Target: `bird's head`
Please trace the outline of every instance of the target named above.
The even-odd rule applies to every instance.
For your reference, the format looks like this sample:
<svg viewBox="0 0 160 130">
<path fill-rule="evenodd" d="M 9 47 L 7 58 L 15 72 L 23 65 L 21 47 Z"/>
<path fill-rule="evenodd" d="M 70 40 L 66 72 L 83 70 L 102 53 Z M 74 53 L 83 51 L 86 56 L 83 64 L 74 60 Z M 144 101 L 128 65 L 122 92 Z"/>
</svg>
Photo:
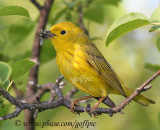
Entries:
<svg viewBox="0 0 160 130">
<path fill-rule="evenodd" d="M 64 22 L 56 24 L 54 26 L 53 25 L 49 31 L 41 32 L 41 38 L 46 39 L 50 39 L 52 43 L 56 50 L 56 51 L 60 51 L 65 49 L 66 48 L 74 46 L 74 44 L 83 44 L 89 40 L 87 35 L 85 34 L 84 30 L 80 28 L 74 24 L 70 22 Z"/>
</svg>

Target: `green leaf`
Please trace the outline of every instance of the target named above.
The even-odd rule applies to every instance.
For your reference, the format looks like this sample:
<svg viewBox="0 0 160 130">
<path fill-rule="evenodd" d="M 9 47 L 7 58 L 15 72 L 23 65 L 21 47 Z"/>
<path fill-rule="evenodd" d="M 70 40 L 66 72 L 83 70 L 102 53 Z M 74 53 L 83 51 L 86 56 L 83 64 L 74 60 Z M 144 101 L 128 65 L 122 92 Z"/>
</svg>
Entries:
<svg viewBox="0 0 160 130">
<path fill-rule="evenodd" d="M 160 52 L 160 36 L 157 40 L 156 45 L 159 52 Z"/>
<path fill-rule="evenodd" d="M 55 58 L 56 56 L 56 52 L 53 47 L 50 41 L 48 40 L 43 41 L 45 42 L 42 47 L 41 51 L 41 55 L 40 58 L 41 64 L 45 63 Z"/>
<path fill-rule="evenodd" d="M 10 81 L 8 80 L 3 84 L 3 88 L 6 90 L 10 84 Z"/>
<path fill-rule="evenodd" d="M 10 66 L 7 64 L 3 62 L 0 62 L 0 84 L 2 84 L 3 85 L 8 79 L 10 75 L 12 70 Z"/>
<path fill-rule="evenodd" d="M 150 32 L 152 32 L 158 30 L 160 27 L 160 25 L 156 25 L 152 27 L 149 31 Z"/>
<path fill-rule="evenodd" d="M 150 20 L 150 22 L 160 22 L 160 7 L 156 8 L 154 12 L 152 14 Z"/>
<path fill-rule="evenodd" d="M 104 14 L 105 16 L 103 5 L 97 4 L 99 5 L 94 5 L 91 7 L 85 10 L 83 16 L 84 14 L 84 17 L 90 20 L 94 21 L 98 23 L 103 23 L 104 21 Z"/>
<path fill-rule="evenodd" d="M 145 68 L 151 71 L 156 72 L 159 70 L 160 70 L 160 65 L 155 65 L 150 63 L 146 63 L 145 66 Z"/>
<path fill-rule="evenodd" d="M 25 8 L 18 6 L 6 6 L 8 7 L 4 7 L 0 8 L 0 16 L 4 16 L 13 15 L 18 15 L 25 16 L 29 18 L 30 17 L 28 12 Z"/>
<path fill-rule="evenodd" d="M 107 46 L 115 39 L 122 35 L 127 33 L 128 32 L 140 27 L 147 25 L 150 23 L 146 17 L 147 16 L 142 15 L 144 14 L 138 13 L 132 13 L 125 15 L 114 22 L 110 27 L 107 32 L 107 36 L 106 43 Z"/>
<path fill-rule="evenodd" d="M 14 62 L 11 67 L 12 67 L 12 72 L 11 77 L 12 81 L 13 81 L 19 77 L 32 68 L 35 64 L 35 63 L 29 60 L 20 60 L 15 62 Z"/>
</svg>

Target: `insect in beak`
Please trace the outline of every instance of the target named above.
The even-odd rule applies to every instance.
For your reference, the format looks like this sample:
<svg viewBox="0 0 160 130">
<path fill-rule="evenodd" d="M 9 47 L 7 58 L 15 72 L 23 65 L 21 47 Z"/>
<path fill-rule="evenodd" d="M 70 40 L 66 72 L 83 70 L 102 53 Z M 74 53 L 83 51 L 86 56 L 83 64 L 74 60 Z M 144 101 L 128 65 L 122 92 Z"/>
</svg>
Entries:
<svg viewBox="0 0 160 130">
<path fill-rule="evenodd" d="M 42 46 L 44 42 L 44 39 L 49 39 L 57 35 L 54 34 L 50 31 L 44 31 L 41 29 L 40 33 L 37 33 L 37 35 L 40 39 L 40 45 Z"/>
</svg>

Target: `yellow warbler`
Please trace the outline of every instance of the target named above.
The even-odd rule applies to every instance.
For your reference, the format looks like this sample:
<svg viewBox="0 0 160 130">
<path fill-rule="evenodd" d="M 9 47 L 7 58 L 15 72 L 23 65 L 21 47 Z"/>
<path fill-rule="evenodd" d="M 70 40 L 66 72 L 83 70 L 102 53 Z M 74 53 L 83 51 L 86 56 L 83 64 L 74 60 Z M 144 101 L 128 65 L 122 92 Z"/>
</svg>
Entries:
<svg viewBox="0 0 160 130">
<path fill-rule="evenodd" d="M 54 25 L 48 32 L 47 38 L 51 38 L 50 39 L 54 47 L 57 52 L 56 60 L 61 73 L 66 79 L 79 89 L 90 95 L 86 97 L 75 100 L 72 105 L 72 109 L 73 111 L 74 104 L 81 100 L 93 97 L 100 97 L 100 99 L 92 108 L 92 113 L 99 105 L 108 95 L 109 94 L 115 94 L 122 95 L 125 97 L 127 97 L 133 93 L 133 90 L 130 89 L 125 86 L 124 85 L 113 69 L 110 65 L 106 60 L 102 54 L 94 44 L 90 41 L 88 37 L 82 29 L 78 27 L 74 24 L 70 22 L 64 22 Z M 154 104 L 155 102 L 141 95 L 139 95 L 134 98 L 134 101 L 146 106 L 150 104 Z"/>
</svg>

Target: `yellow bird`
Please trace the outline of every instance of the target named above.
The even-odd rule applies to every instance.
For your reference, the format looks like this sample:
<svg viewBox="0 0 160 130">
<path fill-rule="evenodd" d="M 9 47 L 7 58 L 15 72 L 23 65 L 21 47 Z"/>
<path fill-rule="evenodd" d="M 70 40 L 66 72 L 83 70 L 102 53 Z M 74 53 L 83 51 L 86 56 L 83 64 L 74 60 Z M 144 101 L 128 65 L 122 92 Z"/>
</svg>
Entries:
<svg viewBox="0 0 160 130">
<path fill-rule="evenodd" d="M 73 112 L 74 104 L 81 100 L 87 99 L 93 97 L 99 97 L 100 100 L 91 108 L 92 113 L 95 110 L 103 100 L 108 97 L 108 94 L 115 94 L 122 95 L 126 97 L 130 96 L 133 92 L 131 89 L 126 87 L 117 75 L 114 70 L 107 61 L 102 54 L 94 44 L 88 37 L 83 30 L 74 24 L 70 22 L 63 22 L 55 25 L 48 31 L 46 37 L 50 39 L 57 53 L 56 60 L 61 73 L 66 79 L 76 87 L 81 90 L 90 95 L 86 97 L 78 99 L 72 102 L 71 109 Z M 141 95 L 137 95 L 133 100 L 143 105 L 148 106 L 149 104 L 153 104 L 156 103 L 152 100 L 147 98 Z"/>
</svg>

